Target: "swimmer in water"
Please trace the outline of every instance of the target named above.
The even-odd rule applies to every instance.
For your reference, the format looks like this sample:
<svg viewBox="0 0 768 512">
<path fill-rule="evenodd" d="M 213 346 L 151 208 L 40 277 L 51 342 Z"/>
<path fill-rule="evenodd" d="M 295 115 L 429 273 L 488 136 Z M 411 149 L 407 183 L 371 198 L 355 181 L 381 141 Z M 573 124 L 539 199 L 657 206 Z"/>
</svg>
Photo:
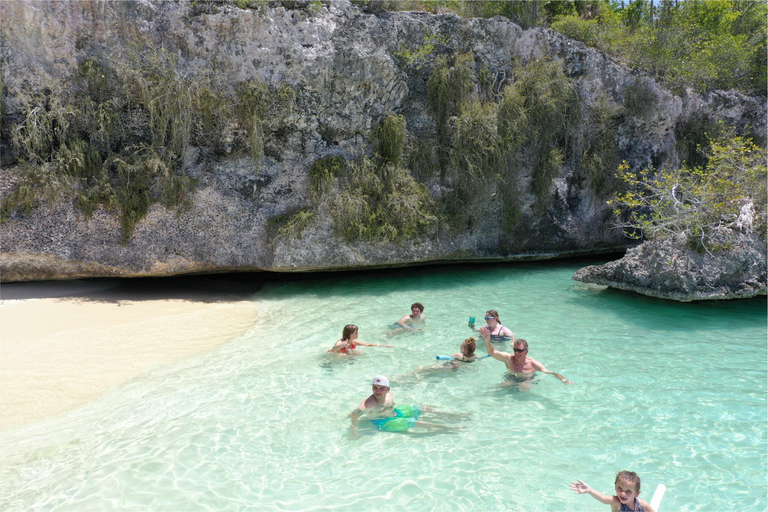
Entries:
<svg viewBox="0 0 768 512">
<path fill-rule="evenodd" d="M 459 364 L 458 362 L 465 363 L 469 363 L 473 362 L 478 358 L 475 352 L 476 348 L 476 340 L 473 336 L 463 341 L 460 347 L 460 352 L 453 354 L 453 360 L 448 363 L 453 364 L 453 368 L 458 368 Z"/>
<path fill-rule="evenodd" d="M 484 328 L 488 329 L 490 333 L 490 341 L 494 343 L 498 343 L 510 341 L 515 341 L 515 334 L 508 328 L 504 326 L 500 323 L 499 314 L 496 310 L 488 310 L 485 315 L 485 320 L 487 324 Z M 479 333 L 480 329 L 475 329 L 474 324 L 469 327 L 474 331 Z"/>
<path fill-rule="evenodd" d="M 396 323 L 403 328 L 412 329 L 418 327 L 422 327 L 425 323 L 425 319 L 422 315 L 424 310 L 424 305 L 417 302 L 411 305 L 411 314 L 404 316 Z"/>
<path fill-rule="evenodd" d="M 589 494 L 601 503 L 610 505 L 613 512 L 656 512 L 649 503 L 639 498 L 641 481 L 639 476 L 635 472 L 627 471 L 620 471 L 617 475 L 615 481 L 615 487 L 616 495 L 609 496 L 593 489 L 581 480 L 575 482 L 571 482 L 570 487 L 576 494 Z"/>
<path fill-rule="evenodd" d="M 528 344 L 526 340 L 518 338 L 513 342 L 514 355 L 494 349 L 490 339 L 490 328 L 484 327 L 479 331 L 484 340 L 486 349 L 489 355 L 495 359 L 504 362 L 509 372 L 516 381 L 529 381 L 537 371 L 555 376 L 564 384 L 575 384 L 558 373 L 549 371 L 543 364 L 536 360 L 527 356 L 528 350 Z"/>
<path fill-rule="evenodd" d="M 465 418 L 469 415 L 446 413 L 442 413 L 429 406 L 395 406 L 394 397 L 390 390 L 389 382 L 386 376 L 376 376 L 372 383 L 372 394 L 367 398 L 353 411 L 349 415 L 351 422 L 351 431 L 353 435 L 357 435 L 358 425 L 358 419 L 364 414 L 378 430 L 389 432 L 406 432 L 415 427 L 423 428 L 429 431 L 450 431 L 461 430 L 462 427 L 445 425 L 421 420 L 420 417 L 423 413 L 440 414 L 446 417 L 459 418 Z"/>
<path fill-rule="evenodd" d="M 403 316 L 399 321 L 389 326 L 392 330 L 388 333 L 387 337 L 398 335 L 408 331 L 421 330 L 425 324 L 425 318 L 423 315 L 424 305 L 418 302 L 411 305 L 411 314 Z"/>
<path fill-rule="evenodd" d="M 407 382 L 409 383 L 417 381 L 421 378 L 429 376 L 449 373 L 457 371 L 468 364 L 476 361 L 478 357 L 475 352 L 476 348 L 476 341 L 474 337 L 470 337 L 462 342 L 460 348 L 460 352 L 452 355 L 453 359 L 439 364 L 433 364 L 421 367 L 408 374 L 394 377 L 394 381 L 400 384 Z"/>
<path fill-rule="evenodd" d="M 341 340 L 340 338 L 328 352 L 337 354 L 350 355 L 355 355 L 360 353 L 355 349 L 359 346 L 368 346 L 392 348 L 394 345 L 383 345 L 364 342 L 358 339 L 358 327 L 353 324 L 349 324 L 344 327 Z"/>
</svg>

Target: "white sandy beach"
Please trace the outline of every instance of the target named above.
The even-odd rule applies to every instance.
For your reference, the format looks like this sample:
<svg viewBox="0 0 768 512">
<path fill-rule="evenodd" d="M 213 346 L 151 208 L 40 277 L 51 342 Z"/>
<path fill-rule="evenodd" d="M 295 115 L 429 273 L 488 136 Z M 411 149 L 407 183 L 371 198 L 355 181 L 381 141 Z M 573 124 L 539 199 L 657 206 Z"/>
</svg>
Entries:
<svg viewBox="0 0 768 512">
<path fill-rule="evenodd" d="M 209 296 L 185 289 L 175 293 L 120 292 L 100 284 L 70 282 L 64 289 L 40 283 L 20 283 L 0 286 L 0 357 L 0 429 L 16 427 L 73 409 L 100 395 L 111 387 L 152 367 L 179 360 L 214 349 L 249 329 L 258 319 L 257 302 L 244 300 L 246 294 Z M 21 288 L 34 298 L 6 299 L 9 286 Z M 31 288 L 43 293 L 28 293 Z"/>
</svg>

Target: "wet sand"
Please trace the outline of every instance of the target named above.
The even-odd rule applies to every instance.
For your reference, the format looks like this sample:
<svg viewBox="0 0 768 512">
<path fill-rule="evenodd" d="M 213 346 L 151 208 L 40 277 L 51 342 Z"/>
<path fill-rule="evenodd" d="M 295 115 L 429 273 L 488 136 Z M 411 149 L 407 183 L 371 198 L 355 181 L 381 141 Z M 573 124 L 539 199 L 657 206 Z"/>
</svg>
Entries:
<svg viewBox="0 0 768 512">
<path fill-rule="evenodd" d="M 257 302 L 247 299 L 261 287 L 253 278 L 239 281 L 235 278 L 191 277 L 148 280 L 99 280 L 0 284 L 0 430 L 17 427 L 71 410 L 97 397 L 116 384 L 139 375 L 148 368 L 176 361 L 211 350 L 241 334 L 254 325 L 258 317 Z"/>
</svg>

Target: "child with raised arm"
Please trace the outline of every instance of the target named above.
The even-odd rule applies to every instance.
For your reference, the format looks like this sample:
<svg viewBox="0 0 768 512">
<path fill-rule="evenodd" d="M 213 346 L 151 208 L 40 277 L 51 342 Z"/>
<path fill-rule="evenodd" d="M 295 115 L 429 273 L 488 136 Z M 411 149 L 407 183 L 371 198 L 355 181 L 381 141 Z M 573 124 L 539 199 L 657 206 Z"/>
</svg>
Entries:
<svg viewBox="0 0 768 512">
<path fill-rule="evenodd" d="M 613 512 L 656 512 L 649 503 L 638 498 L 640 492 L 641 482 L 640 478 L 636 473 L 629 471 L 620 471 L 617 475 L 615 481 L 615 487 L 616 495 L 609 496 L 593 489 L 581 480 L 575 482 L 571 482 L 570 487 L 576 494 L 589 494 L 594 498 L 604 504 L 610 505 Z"/>
<path fill-rule="evenodd" d="M 358 339 L 358 327 L 353 324 L 349 324 L 344 327 L 341 339 L 336 342 L 332 348 L 328 351 L 337 354 L 341 354 L 350 355 L 359 353 L 356 349 L 357 346 L 368 346 L 392 348 L 394 345 L 383 345 L 364 342 Z"/>
</svg>

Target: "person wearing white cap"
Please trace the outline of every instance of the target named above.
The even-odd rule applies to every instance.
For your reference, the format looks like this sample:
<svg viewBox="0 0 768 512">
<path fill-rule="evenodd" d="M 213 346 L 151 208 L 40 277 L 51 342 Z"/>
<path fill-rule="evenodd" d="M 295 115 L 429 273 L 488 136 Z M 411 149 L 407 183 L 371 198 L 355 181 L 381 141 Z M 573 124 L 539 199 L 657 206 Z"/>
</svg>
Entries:
<svg viewBox="0 0 768 512">
<path fill-rule="evenodd" d="M 393 395 L 390 391 L 389 381 L 386 376 L 381 375 L 374 377 L 372 383 L 372 394 L 361 403 L 349 416 L 351 420 L 351 429 L 353 434 L 357 434 L 358 420 L 364 413 L 377 429 L 389 432 L 404 432 L 415 426 L 431 430 L 460 430 L 462 427 L 454 427 L 418 420 L 423 412 L 438 412 L 428 406 L 405 406 L 395 407 Z M 463 418 L 467 415 L 455 415 L 447 413 L 442 413 L 450 416 Z"/>
</svg>

